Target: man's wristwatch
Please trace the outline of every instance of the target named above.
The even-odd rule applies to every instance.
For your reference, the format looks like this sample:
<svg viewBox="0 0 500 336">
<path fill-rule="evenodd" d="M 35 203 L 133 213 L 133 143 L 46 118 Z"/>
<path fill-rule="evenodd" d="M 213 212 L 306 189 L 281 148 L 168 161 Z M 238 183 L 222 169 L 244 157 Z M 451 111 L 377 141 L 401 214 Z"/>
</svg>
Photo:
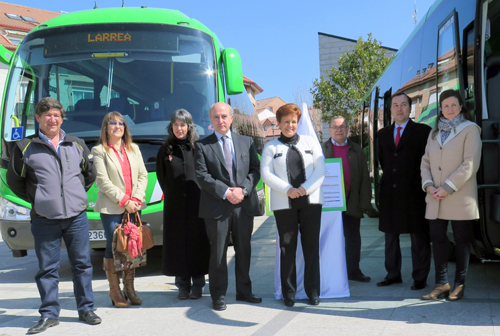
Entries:
<svg viewBox="0 0 500 336">
<path fill-rule="evenodd" d="M 241 187 L 242 189 L 242 191 L 245 197 L 248 195 L 248 191 L 245 187 Z"/>
</svg>

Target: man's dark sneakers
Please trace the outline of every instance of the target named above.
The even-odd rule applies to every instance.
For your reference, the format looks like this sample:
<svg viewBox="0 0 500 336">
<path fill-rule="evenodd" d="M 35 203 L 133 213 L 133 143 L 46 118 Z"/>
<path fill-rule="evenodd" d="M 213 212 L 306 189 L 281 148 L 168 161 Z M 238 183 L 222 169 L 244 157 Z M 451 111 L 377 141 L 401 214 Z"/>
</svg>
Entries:
<svg viewBox="0 0 500 336">
<path fill-rule="evenodd" d="M 27 333 L 30 334 L 35 334 L 40 333 L 47 330 L 50 327 L 56 326 L 59 324 L 59 320 L 45 317 L 41 317 L 35 325 L 29 329 Z"/>
</svg>

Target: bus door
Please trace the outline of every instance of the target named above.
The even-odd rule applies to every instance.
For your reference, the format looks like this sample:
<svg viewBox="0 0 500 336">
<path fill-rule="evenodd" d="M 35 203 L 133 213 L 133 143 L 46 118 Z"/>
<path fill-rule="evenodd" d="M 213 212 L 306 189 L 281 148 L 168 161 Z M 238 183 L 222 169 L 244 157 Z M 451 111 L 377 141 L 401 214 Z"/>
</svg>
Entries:
<svg viewBox="0 0 500 336">
<path fill-rule="evenodd" d="M 475 26 L 469 31 L 464 33 L 464 39 L 468 38 L 465 46 L 470 46 L 476 56 L 474 60 L 474 72 L 477 76 L 465 76 L 468 80 L 468 91 L 466 96 L 469 100 L 474 99 L 476 108 L 476 121 L 482 128 L 483 149 L 482 160 L 478 176 L 478 181 L 480 209 L 480 221 L 479 232 L 484 249 L 492 255 L 500 256 L 500 112 L 500 97 L 499 93 L 500 83 L 500 3 L 496 1 L 481 1 L 477 3 Z M 467 48 L 467 55 L 469 58 L 469 48 Z"/>
<path fill-rule="evenodd" d="M 374 102 L 374 107 L 373 120 L 372 124 L 374 129 L 374 140 L 372 148 L 374 148 L 373 171 L 374 180 L 375 198 L 375 203 L 378 209 L 379 205 L 379 196 L 380 184 L 381 172 L 379 164 L 378 154 L 376 149 L 377 147 L 377 136 L 378 130 L 387 126 L 391 125 L 391 115 L 390 108 L 391 102 L 392 88 L 386 91 L 383 96 L 380 96 L 380 87 L 377 86 L 375 91 Z M 380 104 L 378 100 L 383 99 L 382 108 L 380 108 Z"/>
</svg>

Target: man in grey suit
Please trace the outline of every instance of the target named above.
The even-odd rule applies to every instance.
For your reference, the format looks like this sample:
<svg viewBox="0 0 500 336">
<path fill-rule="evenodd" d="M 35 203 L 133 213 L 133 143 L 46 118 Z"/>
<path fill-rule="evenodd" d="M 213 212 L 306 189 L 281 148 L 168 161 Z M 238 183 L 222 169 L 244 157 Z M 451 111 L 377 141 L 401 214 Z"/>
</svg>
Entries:
<svg viewBox="0 0 500 336">
<path fill-rule="evenodd" d="M 211 245 L 211 252 L 209 270 L 209 279 L 213 308 L 217 310 L 226 310 L 225 297 L 228 285 L 227 258 L 227 250 L 230 233 L 233 240 L 236 262 L 236 300 L 254 303 L 259 303 L 263 300 L 252 293 L 252 286 L 249 274 L 251 251 L 251 246 L 250 242 L 253 228 L 253 217 L 259 214 L 259 206 L 255 187 L 260 178 L 260 163 L 252 138 L 233 133 L 230 129 L 234 117 L 232 109 L 227 103 L 216 103 L 210 108 L 209 117 L 216 132 L 196 143 L 195 158 L 195 166 L 197 178 L 201 188 L 201 194 L 199 216 L 205 220 L 207 232 Z"/>
</svg>

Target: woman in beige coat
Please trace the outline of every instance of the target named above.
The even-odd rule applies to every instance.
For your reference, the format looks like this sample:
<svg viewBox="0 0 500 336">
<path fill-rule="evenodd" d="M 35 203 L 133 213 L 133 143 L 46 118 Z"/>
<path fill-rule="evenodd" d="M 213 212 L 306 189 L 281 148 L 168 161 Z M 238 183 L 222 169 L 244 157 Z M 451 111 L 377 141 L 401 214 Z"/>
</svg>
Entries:
<svg viewBox="0 0 500 336">
<path fill-rule="evenodd" d="M 96 185 L 99 189 L 94 211 L 100 213 L 101 218 L 106 237 L 106 247 L 103 265 L 109 282 L 110 290 L 109 295 L 114 306 L 121 308 L 129 307 L 128 298 L 132 304 L 139 305 L 143 302 L 137 295 L 134 288 L 135 269 L 123 271 L 124 297 L 120 289 L 119 273 L 114 266 L 112 250 L 112 238 L 115 225 L 121 223 L 124 212 L 134 213 L 146 207 L 145 197 L 148 180 L 148 176 L 140 150 L 132 141 L 127 124 L 123 116 L 118 112 L 109 112 L 103 120 L 99 142 L 92 150 L 95 165 L 97 172 Z"/>
<path fill-rule="evenodd" d="M 481 148 L 480 129 L 478 125 L 471 121 L 471 116 L 464 105 L 460 93 L 452 89 L 441 92 L 440 100 L 440 111 L 436 120 L 436 125 L 429 136 L 424 156 L 421 165 L 422 187 L 427 192 L 426 199 L 426 218 L 430 220 L 430 230 L 435 268 L 436 284 L 431 293 L 423 296 L 421 300 L 435 300 L 442 295 L 447 296 L 452 301 L 462 298 L 465 288 L 464 284 L 469 261 L 470 251 L 471 228 L 473 221 L 479 218 L 476 177 L 480 162 Z M 456 248 L 456 271 L 453 291 L 449 284 L 447 274 L 447 265 L 449 244 L 446 232 L 449 220 L 451 222 Z"/>
</svg>

